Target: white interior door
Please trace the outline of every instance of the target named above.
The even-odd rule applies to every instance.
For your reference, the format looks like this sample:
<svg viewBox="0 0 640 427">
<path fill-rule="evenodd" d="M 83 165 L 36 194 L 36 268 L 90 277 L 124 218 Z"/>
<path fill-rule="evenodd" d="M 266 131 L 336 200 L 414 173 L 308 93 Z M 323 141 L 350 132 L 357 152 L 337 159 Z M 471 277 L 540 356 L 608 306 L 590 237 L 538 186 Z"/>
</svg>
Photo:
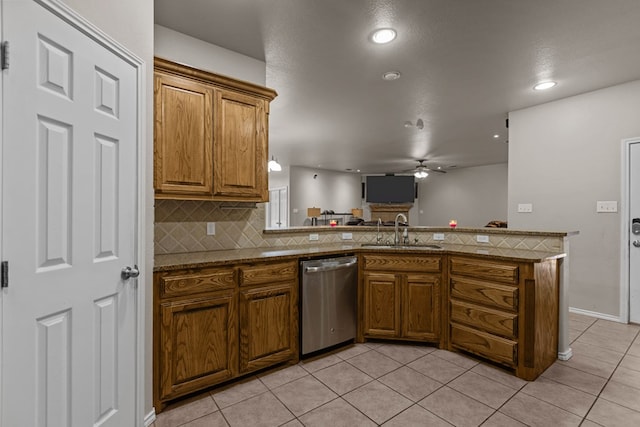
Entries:
<svg viewBox="0 0 640 427">
<path fill-rule="evenodd" d="M 629 321 L 635 323 L 640 323 L 640 141 L 629 144 L 629 182 L 628 187 L 629 191 L 628 195 L 629 199 L 629 219 L 628 223 L 630 228 L 628 232 L 629 256 L 629 287 L 630 291 L 629 308 Z"/>
<path fill-rule="evenodd" d="M 280 187 L 280 188 L 269 189 L 269 201 L 267 205 L 266 218 L 266 227 L 270 229 L 283 228 L 288 227 L 288 187 Z"/>
<path fill-rule="evenodd" d="M 136 279 L 121 279 L 121 268 L 136 264 L 137 208 L 137 70 L 76 24 L 61 18 L 45 1 L 3 0 L 3 37 L 10 42 L 10 69 L 3 71 L 3 196 L 2 253 L 9 266 L 9 282 L 2 295 L 2 397 L 1 426 L 135 426 L 136 386 Z"/>
</svg>

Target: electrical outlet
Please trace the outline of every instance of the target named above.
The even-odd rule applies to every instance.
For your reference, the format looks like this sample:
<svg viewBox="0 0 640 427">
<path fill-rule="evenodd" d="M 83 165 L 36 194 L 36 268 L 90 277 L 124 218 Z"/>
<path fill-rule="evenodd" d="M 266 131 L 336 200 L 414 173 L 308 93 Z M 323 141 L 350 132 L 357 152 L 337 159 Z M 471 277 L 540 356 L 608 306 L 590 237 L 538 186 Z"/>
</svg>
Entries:
<svg viewBox="0 0 640 427">
<path fill-rule="evenodd" d="M 309 241 L 318 241 L 319 239 L 319 235 L 315 233 L 313 234 L 309 234 Z"/>
<path fill-rule="evenodd" d="M 433 236 L 433 240 L 436 241 L 441 241 L 445 240 L 445 236 L 444 233 L 434 233 Z"/>
<path fill-rule="evenodd" d="M 613 213 L 617 212 L 617 201 L 597 201 L 597 203 L 596 212 L 601 213 Z"/>
<path fill-rule="evenodd" d="M 525 204 L 518 204 L 518 207 L 517 212 L 520 213 L 530 213 L 533 211 L 533 207 L 531 203 L 527 203 Z"/>
<path fill-rule="evenodd" d="M 352 233 L 342 233 L 342 240 L 352 240 L 353 238 L 353 237 Z"/>
<path fill-rule="evenodd" d="M 206 227 L 206 229 L 207 235 L 214 236 L 216 232 L 215 222 L 207 222 Z"/>
<path fill-rule="evenodd" d="M 489 243 L 489 236 L 485 235 L 477 235 L 476 238 L 477 242 L 480 243 Z"/>
</svg>

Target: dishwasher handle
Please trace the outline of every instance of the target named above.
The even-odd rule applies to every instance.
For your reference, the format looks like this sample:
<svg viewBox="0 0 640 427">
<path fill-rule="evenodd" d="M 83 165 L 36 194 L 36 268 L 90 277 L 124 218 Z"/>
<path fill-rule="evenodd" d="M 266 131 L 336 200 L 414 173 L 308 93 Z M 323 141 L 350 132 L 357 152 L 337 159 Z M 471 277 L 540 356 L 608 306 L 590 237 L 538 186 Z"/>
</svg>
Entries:
<svg viewBox="0 0 640 427">
<path fill-rule="evenodd" d="M 336 264 L 332 264 L 323 266 L 315 267 L 305 267 L 305 273 L 314 273 L 319 272 L 332 271 L 346 268 L 354 266 L 357 262 L 357 260 L 353 260 L 346 263 Z"/>
</svg>

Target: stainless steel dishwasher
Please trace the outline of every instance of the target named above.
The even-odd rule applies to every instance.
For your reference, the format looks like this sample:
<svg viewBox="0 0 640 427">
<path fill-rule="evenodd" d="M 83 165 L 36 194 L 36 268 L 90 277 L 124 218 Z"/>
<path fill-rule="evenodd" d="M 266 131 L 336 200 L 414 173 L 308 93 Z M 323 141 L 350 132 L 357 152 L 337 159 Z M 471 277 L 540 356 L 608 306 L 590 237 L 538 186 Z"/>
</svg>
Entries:
<svg viewBox="0 0 640 427">
<path fill-rule="evenodd" d="M 356 334 L 357 299 L 357 256 L 345 256 L 336 258 L 301 261 L 302 282 L 301 333 L 301 354 L 305 355 L 355 338 Z"/>
</svg>

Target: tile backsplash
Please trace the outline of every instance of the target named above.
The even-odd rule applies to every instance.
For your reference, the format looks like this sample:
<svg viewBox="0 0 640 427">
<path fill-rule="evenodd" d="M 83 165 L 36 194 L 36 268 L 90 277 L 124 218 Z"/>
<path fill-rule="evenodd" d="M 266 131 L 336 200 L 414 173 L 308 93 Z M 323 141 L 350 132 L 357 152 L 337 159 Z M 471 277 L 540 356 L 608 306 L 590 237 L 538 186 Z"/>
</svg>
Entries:
<svg viewBox="0 0 640 427">
<path fill-rule="evenodd" d="M 257 203 L 160 200 L 156 200 L 155 213 L 155 238 L 154 246 L 155 254 L 162 254 L 263 247 L 287 247 L 314 244 L 339 243 L 352 244 L 371 243 L 376 241 L 376 230 L 350 231 L 352 239 L 348 241 L 342 240 L 342 230 L 329 230 L 325 227 L 316 230 L 312 229 L 275 231 L 264 234 L 265 216 L 265 203 Z M 478 244 L 476 240 L 477 231 L 457 231 L 444 233 L 446 239 L 441 243 L 488 246 L 506 248 L 555 252 L 563 249 L 563 237 L 539 235 L 529 233 L 489 234 L 489 243 Z M 417 238 L 420 243 L 440 243 L 433 240 L 433 230 L 412 229 L 410 233 L 410 240 Z M 382 241 L 393 241 L 393 230 L 385 227 L 381 232 Z M 215 235 L 206 235 L 207 222 L 215 222 Z M 310 243 L 308 234 L 313 231 L 318 234 L 318 240 Z"/>
<path fill-rule="evenodd" d="M 263 238 L 262 232 L 265 224 L 265 211 L 263 203 L 218 202 L 198 201 L 156 200 L 155 213 L 155 235 L 154 249 L 156 254 L 178 253 L 230 249 L 260 247 L 268 246 Z M 215 222 L 215 235 L 207 235 L 206 230 L 207 222 Z"/>
</svg>

